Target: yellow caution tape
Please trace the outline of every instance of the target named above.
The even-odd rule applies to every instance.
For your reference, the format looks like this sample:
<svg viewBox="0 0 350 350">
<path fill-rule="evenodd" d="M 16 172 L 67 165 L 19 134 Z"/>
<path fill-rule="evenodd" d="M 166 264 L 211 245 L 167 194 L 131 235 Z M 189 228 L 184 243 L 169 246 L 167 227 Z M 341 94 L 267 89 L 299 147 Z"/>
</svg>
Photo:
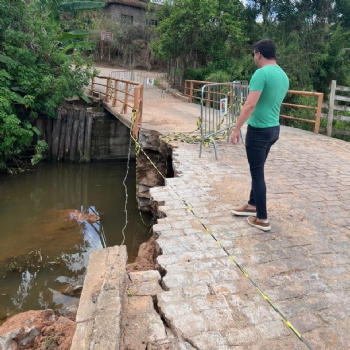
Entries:
<svg viewBox="0 0 350 350">
<path fill-rule="evenodd" d="M 219 240 L 213 235 L 211 231 L 200 219 L 194 212 L 190 206 L 177 192 L 171 184 L 167 180 L 147 154 L 142 148 L 137 140 L 133 136 L 130 132 L 130 137 L 134 140 L 135 144 L 135 150 L 137 149 L 143 153 L 155 169 L 161 176 L 164 180 L 166 184 L 170 187 L 187 208 L 191 211 L 195 218 L 202 226 L 205 230 L 216 242 L 225 252 L 230 260 L 234 263 L 243 274 L 250 282 L 256 289 L 263 298 L 272 307 L 282 320 L 286 326 L 290 328 L 293 332 L 304 344 L 309 350 L 314 350 L 311 346 L 305 339 L 287 319 L 283 315 L 274 305 L 265 294 L 245 271 L 232 256 L 228 252 L 221 244 Z M 131 130 L 133 129 L 133 125 L 136 119 L 136 110 L 133 109 L 132 121 Z"/>
</svg>

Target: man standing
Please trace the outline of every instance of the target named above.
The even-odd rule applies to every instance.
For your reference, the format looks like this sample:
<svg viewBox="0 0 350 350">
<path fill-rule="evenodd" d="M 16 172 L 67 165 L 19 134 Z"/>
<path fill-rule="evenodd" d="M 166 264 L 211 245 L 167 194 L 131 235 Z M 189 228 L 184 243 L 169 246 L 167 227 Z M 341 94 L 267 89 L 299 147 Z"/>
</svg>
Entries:
<svg viewBox="0 0 350 350">
<path fill-rule="evenodd" d="M 269 231 L 271 226 L 267 218 L 266 197 L 266 186 L 264 176 L 264 165 L 271 147 L 278 139 L 280 130 L 279 121 L 279 117 L 281 105 L 289 87 L 289 81 L 287 75 L 276 63 L 276 44 L 271 40 L 261 40 L 254 45 L 254 52 L 253 54 L 254 62 L 258 68 L 253 75 L 249 85 L 249 93 L 231 136 L 231 141 L 235 146 L 240 140 L 240 129 L 246 121 L 248 125 L 245 146 L 252 180 L 250 196 L 247 204 L 240 208 L 234 209 L 232 213 L 239 216 L 248 216 L 247 220 L 249 224 L 264 231 Z"/>
</svg>

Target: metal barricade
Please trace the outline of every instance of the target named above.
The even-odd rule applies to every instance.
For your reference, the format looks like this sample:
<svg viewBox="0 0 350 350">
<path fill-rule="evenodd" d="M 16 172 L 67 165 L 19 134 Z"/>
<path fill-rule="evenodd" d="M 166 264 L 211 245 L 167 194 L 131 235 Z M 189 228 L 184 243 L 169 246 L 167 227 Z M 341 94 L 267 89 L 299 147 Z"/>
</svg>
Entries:
<svg viewBox="0 0 350 350">
<path fill-rule="evenodd" d="M 213 144 L 215 153 L 215 157 L 217 160 L 217 151 L 215 139 L 221 138 L 219 136 L 220 133 L 222 138 L 227 138 L 229 142 L 230 133 L 235 125 L 241 109 L 248 95 L 248 81 L 235 81 L 228 83 L 204 84 L 201 91 L 201 125 L 200 127 L 201 137 L 199 157 L 201 157 L 202 149 L 203 145 L 209 142 Z M 241 132 L 241 139 L 243 140 Z"/>
<path fill-rule="evenodd" d="M 122 80 L 127 80 L 131 81 L 132 79 L 132 71 L 130 70 L 127 70 L 123 71 L 114 71 L 110 72 L 109 76 L 113 78 L 119 79 Z"/>
<path fill-rule="evenodd" d="M 131 70 L 127 71 L 113 71 L 108 75 L 112 78 L 128 81 L 135 81 L 133 78 L 133 71 L 129 71 Z M 119 83 L 118 89 L 121 91 L 125 91 L 126 84 L 123 82 L 119 82 Z M 129 85 L 129 91 L 133 89 L 133 85 Z"/>
<path fill-rule="evenodd" d="M 136 81 L 144 84 L 145 89 L 152 89 L 157 88 L 162 90 L 166 90 L 169 88 L 168 83 L 168 77 L 167 73 L 148 72 L 144 71 L 132 71 L 133 75 L 133 81 Z"/>
<path fill-rule="evenodd" d="M 128 71 L 112 71 L 109 75 L 110 77 L 115 78 L 122 80 L 134 81 L 143 84 L 145 90 L 154 89 L 160 89 L 162 93 L 162 98 L 165 91 L 169 91 L 169 86 L 168 77 L 167 73 L 150 72 L 144 71 L 130 70 Z M 125 89 L 125 84 L 121 82 L 120 81 L 119 86 L 120 91 Z"/>
</svg>

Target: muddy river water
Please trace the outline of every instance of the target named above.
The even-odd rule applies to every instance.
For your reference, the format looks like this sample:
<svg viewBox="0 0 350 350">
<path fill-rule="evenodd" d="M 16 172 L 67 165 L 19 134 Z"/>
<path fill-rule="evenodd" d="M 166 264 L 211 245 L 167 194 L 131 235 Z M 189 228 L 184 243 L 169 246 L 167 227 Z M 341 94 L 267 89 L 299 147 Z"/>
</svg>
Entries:
<svg viewBox="0 0 350 350">
<path fill-rule="evenodd" d="M 43 163 L 36 171 L 14 176 L 0 175 L 0 321 L 7 315 L 33 309 L 53 308 L 57 309 L 75 302 L 71 297 L 62 294 L 70 284 L 78 284 L 85 272 L 89 257 L 92 250 L 120 244 L 125 240 L 130 262 L 136 257 L 139 245 L 150 237 L 150 228 L 142 223 L 135 198 L 136 186 L 134 162 L 130 164 L 129 173 L 125 182 L 128 194 L 127 215 L 128 224 L 123 232 L 126 220 L 125 207 L 125 188 L 123 184 L 127 169 L 126 162 L 80 164 L 61 164 Z M 76 211 L 91 214 L 97 221 L 78 220 L 72 219 L 71 213 Z M 8 271 L 10 267 L 32 265 L 30 268 L 24 268 L 19 272 Z M 143 213 L 143 222 L 150 223 L 151 216 Z"/>
</svg>

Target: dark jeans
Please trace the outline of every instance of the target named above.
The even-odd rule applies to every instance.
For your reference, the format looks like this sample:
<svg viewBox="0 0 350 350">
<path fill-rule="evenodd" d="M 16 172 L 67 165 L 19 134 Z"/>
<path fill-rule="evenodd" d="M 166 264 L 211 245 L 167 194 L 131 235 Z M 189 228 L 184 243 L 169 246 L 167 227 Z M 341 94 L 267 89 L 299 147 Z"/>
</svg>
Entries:
<svg viewBox="0 0 350 350">
<path fill-rule="evenodd" d="M 266 186 L 264 176 L 264 165 L 271 147 L 279 138 L 280 126 L 265 128 L 255 128 L 251 126 L 248 126 L 245 145 L 252 181 L 250 196 L 248 203 L 251 205 L 256 206 L 257 214 L 257 218 L 262 219 L 267 219 L 266 196 Z"/>
</svg>

